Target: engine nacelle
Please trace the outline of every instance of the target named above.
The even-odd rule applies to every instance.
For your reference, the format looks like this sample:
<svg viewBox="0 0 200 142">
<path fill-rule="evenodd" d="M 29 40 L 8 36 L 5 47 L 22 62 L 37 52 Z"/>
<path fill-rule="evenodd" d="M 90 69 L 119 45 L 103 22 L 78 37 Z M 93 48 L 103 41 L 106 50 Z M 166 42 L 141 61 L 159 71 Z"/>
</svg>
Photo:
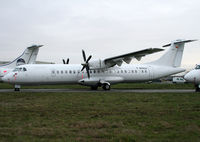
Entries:
<svg viewBox="0 0 200 142">
<path fill-rule="evenodd" d="M 114 66 L 110 64 L 105 64 L 104 60 L 99 60 L 101 59 L 98 60 L 90 61 L 89 64 L 90 69 L 103 69 L 108 68 Z"/>
</svg>

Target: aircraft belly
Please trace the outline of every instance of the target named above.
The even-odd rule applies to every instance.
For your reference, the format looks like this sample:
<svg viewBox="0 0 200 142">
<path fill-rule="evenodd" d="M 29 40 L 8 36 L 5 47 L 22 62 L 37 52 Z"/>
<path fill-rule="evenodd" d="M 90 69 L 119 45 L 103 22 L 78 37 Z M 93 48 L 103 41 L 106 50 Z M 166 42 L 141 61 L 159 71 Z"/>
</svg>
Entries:
<svg viewBox="0 0 200 142">
<path fill-rule="evenodd" d="M 109 82 L 110 84 L 114 84 L 118 83 L 123 82 L 124 79 L 122 77 L 116 76 L 92 76 L 94 77 L 80 79 L 78 82 L 80 83 L 78 84 L 89 86 L 96 85 L 100 83 L 101 84 L 103 82 Z"/>
</svg>

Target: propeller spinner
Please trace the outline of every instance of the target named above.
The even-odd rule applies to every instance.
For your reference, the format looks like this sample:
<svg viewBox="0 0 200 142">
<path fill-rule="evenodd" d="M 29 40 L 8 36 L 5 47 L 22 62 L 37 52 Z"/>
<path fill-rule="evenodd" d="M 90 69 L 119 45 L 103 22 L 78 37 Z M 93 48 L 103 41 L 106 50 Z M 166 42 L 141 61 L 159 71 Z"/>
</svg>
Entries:
<svg viewBox="0 0 200 142">
<path fill-rule="evenodd" d="M 90 77 L 89 69 L 90 70 L 89 64 L 89 60 L 93 57 L 90 55 L 87 59 L 86 61 L 86 57 L 85 52 L 86 51 L 82 50 L 83 60 L 84 58 L 84 63 L 80 64 L 83 66 L 81 70 L 82 72 L 85 68 L 86 69 L 88 77 L 89 79 Z"/>
</svg>

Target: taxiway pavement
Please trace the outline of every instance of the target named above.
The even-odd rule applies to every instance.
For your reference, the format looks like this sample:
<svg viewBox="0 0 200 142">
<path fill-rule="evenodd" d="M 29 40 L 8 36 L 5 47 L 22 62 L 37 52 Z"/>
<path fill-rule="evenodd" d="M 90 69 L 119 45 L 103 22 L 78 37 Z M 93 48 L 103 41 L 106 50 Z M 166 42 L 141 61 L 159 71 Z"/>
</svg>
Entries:
<svg viewBox="0 0 200 142">
<path fill-rule="evenodd" d="M 195 91 L 196 90 L 186 89 L 111 89 L 110 91 L 98 90 L 81 89 L 21 89 L 20 92 L 48 92 L 46 93 L 55 92 L 81 92 L 79 93 L 84 92 L 114 92 L 129 93 L 127 92 L 132 93 L 194 93 Z M 12 89 L 0 89 L 0 93 L 11 92 L 16 92 Z"/>
</svg>

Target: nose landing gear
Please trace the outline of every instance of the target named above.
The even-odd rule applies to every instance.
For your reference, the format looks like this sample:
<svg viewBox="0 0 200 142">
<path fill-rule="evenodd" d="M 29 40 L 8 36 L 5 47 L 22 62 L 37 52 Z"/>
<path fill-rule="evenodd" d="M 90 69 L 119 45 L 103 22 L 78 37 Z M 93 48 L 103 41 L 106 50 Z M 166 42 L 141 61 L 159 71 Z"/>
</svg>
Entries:
<svg viewBox="0 0 200 142">
<path fill-rule="evenodd" d="M 19 85 L 15 85 L 14 88 L 15 86 L 14 91 L 18 92 L 19 91 L 20 91 L 21 86 Z"/>
<path fill-rule="evenodd" d="M 200 92 L 200 85 L 198 84 L 199 85 L 195 85 L 195 90 L 196 92 Z"/>
</svg>

